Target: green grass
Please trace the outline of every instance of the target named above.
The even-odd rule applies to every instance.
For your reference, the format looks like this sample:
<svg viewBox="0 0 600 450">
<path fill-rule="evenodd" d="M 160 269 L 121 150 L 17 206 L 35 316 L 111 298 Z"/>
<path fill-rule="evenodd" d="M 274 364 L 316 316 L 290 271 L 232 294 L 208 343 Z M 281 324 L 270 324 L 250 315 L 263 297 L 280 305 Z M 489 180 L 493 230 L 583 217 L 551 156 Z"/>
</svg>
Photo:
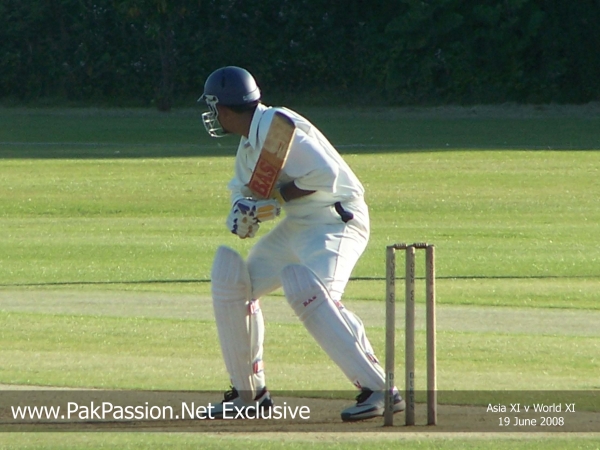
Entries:
<svg viewBox="0 0 600 450">
<path fill-rule="evenodd" d="M 305 115 L 322 129 L 335 145 L 350 146 L 357 151 L 370 153 L 374 151 L 387 153 L 394 150 L 445 149 L 598 149 L 600 116 L 597 104 L 587 107 L 542 107 L 406 108 L 395 109 L 381 108 L 348 109 L 334 108 L 300 108 L 299 112 Z M 12 146 L 3 146 L 2 153 L 16 157 L 96 157 L 135 156 L 140 157 L 190 155 L 204 156 L 211 155 L 234 154 L 227 142 L 211 140 L 201 125 L 202 108 L 176 110 L 167 114 L 145 109 L 56 109 L 0 108 L 0 142 L 19 143 Z"/>
<path fill-rule="evenodd" d="M 0 381 L 13 384 L 126 389 L 146 389 L 221 390 L 226 377 L 213 322 L 188 319 L 161 319 L 155 318 L 57 315 L 5 312 L 0 314 L 1 360 L 5 362 L 0 369 Z M 533 390 L 587 390 L 598 389 L 600 342 L 598 336 L 574 336 L 556 335 L 549 329 L 549 335 L 516 333 L 448 331 L 440 330 L 438 334 L 439 365 L 444 368 L 439 375 L 439 390 L 510 390 L 516 387 Z M 271 390 L 349 390 L 348 383 L 299 323 L 289 323 L 268 314 L 265 351 Z M 369 335 L 378 354 L 384 354 L 384 329 L 379 327 L 369 327 Z M 424 333 L 420 330 L 417 334 L 418 369 L 422 374 L 425 370 Z M 416 389 L 425 390 L 425 378 L 419 377 L 416 384 Z M 398 345 L 396 359 L 402 362 L 403 350 Z M 511 373 L 519 373 L 517 387 Z"/>
<path fill-rule="evenodd" d="M 84 433 L 71 433 L 65 436 L 59 433 L 44 433 L 22 434 L 13 433 L 4 435 L 5 443 L 1 448 L 92 449 L 98 448 L 126 450 L 154 448 L 193 449 L 199 448 L 220 450 L 224 448 L 269 449 L 351 449 L 362 450 L 395 449 L 400 448 L 414 450 L 455 449 L 486 449 L 511 450 L 516 448 L 560 450 L 567 448 L 572 449 L 599 449 L 600 442 L 597 438 L 573 436 L 537 437 L 520 437 L 495 435 L 488 437 L 477 437 L 473 438 L 432 434 L 426 439 L 418 435 L 409 436 L 395 435 L 387 439 L 373 434 L 345 433 L 314 438 L 304 435 L 286 435 L 285 439 L 278 441 L 264 435 L 256 437 L 247 434 L 227 436 L 202 433 L 175 434 L 145 433 L 100 433 L 96 434 Z"/>
<path fill-rule="evenodd" d="M 210 268 L 216 247 L 225 243 L 245 255 L 252 244 L 228 233 L 223 223 L 228 210 L 226 184 L 231 175 L 236 140 L 210 141 L 201 128 L 197 112 L 182 111 L 167 115 L 145 110 L 48 110 L 0 109 L 0 383 L 52 386 L 145 389 L 224 389 L 226 380 L 208 300 Z M 429 241 L 436 245 L 437 292 L 440 311 L 438 338 L 438 382 L 440 390 L 598 390 L 600 341 L 596 328 L 600 301 L 600 207 L 600 117 L 527 110 L 527 114 L 480 110 L 313 110 L 305 111 L 340 147 L 365 185 L 372 218 L 372 239 L 347 289 L 346 303 L 363 317 L 376 352 L 382 356 L 384 332 L 380 316 L 369 311 L 380 310 L 384 296 L 385 245 L 395 242 Z M 180 448 L 239 446 L 276 448 L 398 448 L 397 440 L 299 433 L 283 443 L 269 435 L 222 436 L 203 434 L 71 434 L 67 443 L 61 434 L 12 434 L 4 434 L 0 448 L 146 448 L 154 446 Z M 276 390 L 348 390 L 347 381 L 286 309 L 280 291 L 267 300 L 277 307 L 267 314 L 266 357 L 270 385 Z M 564 436 L 452 435 L 441 438 L 417 433 L 393 437 L 409 448 L 599 448 L 598 436 Z M 423 373 L 423 330 L 418 329 L 418 372 Z M 424 388 L 424 379 L 417 377 L 417 388 Z M 402 362 L 403 350 L 398 347 L 396 358 Z M 398 340 L 402 339 L 402 323 L 398 323 Z M 423 277 L 422 260 L 416 275 Z"/>
<path fill-rule="evenodd" d="M 81 433 L 67 435 L 68 439 L 57 433 L 35 433 L 33 434 L 11 434 L 6 436 L 7 446 L 1 448 L 13 448 L 12 445 L 19 448 L 78 449 L 98 448 L 109 449 L 137 449 L 158 448 L 195 449 L 199 448 L 220 450 L 224 448 L 271 449 L 277 448 L 292 449 L 397 449 L 400 445 L 403 449 L 420 450 L 449 449 L 488 449 L 511 450 L 516 448 L 539 449 L 599 449 L 600 441 L 591 437 L 577 437 L 569 436 L 549 438 L 539 437 L 517 438 L 513 436 L 501 436 L 469 438 L 444 435 L 434 435 L 426 439 L 415 436 L 408 437 L 394 436 L 392 440 L 371 435 L 365 436 L 351 434 L 351 440 L 343 439 L 344 434 L 328 438 L 322 435 L 318 439 L 312 439 L 305 436 L 286 436 L 285 440 L 278 442 L 270 441 L 268 435 L 255 438 L 247 436 L 217 436 L 204 433 L 193 434 L 124 433 L 120 434 L 106 433 L 97 434 Z"/>
<path fill-rule="evenodd" d="M 579 152 L 513 151 L 470 151 L 346 155 L 366 185 L 372 218 L 372 238 L 363 259 L 356 265 L 355 278 L 382 278 L 385 245 L 398 241 L 430 241 L 438 247 L 437 275 L 441 279 L 457 278 L 440 295 L 441 302 L 479 304 L 508 305 L 598 308 L 595 281 L 600 274 L 600 210 L 596 206 L 596 192 L 600 192 L 599 153 L 592 151 Z M 222 223 L 228 209 L 228 196 L 224 186 L 231 174 L 231 157 L 192 157 L 188 158 L 75 160 L 1 159 L 3 169 L 0 181 L 0 223 L 4 232 L 0 239 L 0 262 L 6 269 L 0 273 L 0 283 L 4 286 L 63 283 L 130 283 L 119 288 L 140 289 L 134 282 L 154 282 L 153 290 L 162 286 L 155 282 L 208 280 L 213 252 L 219 244 L 230 245 L 245 254 L 251 244 L 229 234 Z M 378 282 L 375 290 L 357 288 L 362 298 L 381 299 L 383 283 Z M 168 290 L 188 290 L 186 283 L 168 285 Z M 543 288 L 555 284 L 559 290 Z M 350 297 L 358 295 L 349 289 Z"/>
</svg>

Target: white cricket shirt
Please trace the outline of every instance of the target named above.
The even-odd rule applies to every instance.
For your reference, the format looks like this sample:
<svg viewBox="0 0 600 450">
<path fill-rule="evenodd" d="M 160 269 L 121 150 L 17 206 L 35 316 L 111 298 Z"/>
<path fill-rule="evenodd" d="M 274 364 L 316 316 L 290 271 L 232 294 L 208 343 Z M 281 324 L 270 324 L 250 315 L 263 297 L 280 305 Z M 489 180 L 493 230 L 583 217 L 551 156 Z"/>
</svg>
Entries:
<svg viewBox="0 0 600 450">
<path fill-rule="evenodd" d="M 305 118 L 287 108 L 271 107 L 259 104 L 256 109 L 251 124 L 248 138 L 242 137 L 236 155 L 234 176 L 227 187 L 231 190 L 232 204 L 248 195 L 247 185 L 257 162 L 272 119 L 276 111 L 283 113 L 293 121 L 297 129 L 288 157 L 279 178 L 281 184 L 293 181 L 298 188 L 305 190 L 315 190 L 313 194 L 287 202 L 282 206 L 288 217 L 304 222 L 318 222 L 339 220 L 339 216 L 332 206 L 338 201 L 353 211 L 364 208 L 362 199 L 364 194 L 364 187 L 347 164 L 323 134 Z"/>
</svg>

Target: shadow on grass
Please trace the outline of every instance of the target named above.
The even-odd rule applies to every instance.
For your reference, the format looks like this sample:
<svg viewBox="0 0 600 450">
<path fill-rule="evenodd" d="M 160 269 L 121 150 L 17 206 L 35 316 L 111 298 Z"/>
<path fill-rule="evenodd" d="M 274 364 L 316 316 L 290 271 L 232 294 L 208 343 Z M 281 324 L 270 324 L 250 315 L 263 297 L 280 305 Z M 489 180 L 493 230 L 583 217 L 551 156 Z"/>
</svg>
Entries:
<svg viewBox="0 0 600 450">
<path fill-rule="evenodd" d="M 129 144 L 91 143 L 24 143 L 0 142 L 0 159 L 135 159 L 158 158 L 172 158 L 234 156 L 236 151 L 235 146 L 174 145 Z"/>
<path fill-rule="evenodd" d="M 221 145 L 165 144 L 161 145 L 143 144 L 77 143 L 22 143 L 0 142 L 0 159 L 132 159 L 218 157 L 234 157 L 237 149 L 236 145 L 230 139 L 230 145 Z M 451 148 L 434 148 L 418 147 L 404 148 L 400 145 L 386 144 L 373 145 L 363 144 L 336 145 L 337 150 L 342 154 L 409 153 L 423 151 L 447 151 Z"/>
<path fill-rule="evenodd" d="M 8 143 L 0 142 L 0 159 L 48 159 L 52 160 L 67 159 L 80 159 L 84 160 L 103 159 L 148 159 L 173 158 L 226 157 L 234 157 L 237 147 L 189 145 L 159 145 L 93 144 L 86 144 L 60 143 L 44 144 Z M 596 146 L 592 145 L 580 146 L 576 148 L 566 145 L 562 146 L 498 145 L 486 146 L 482 145 L 434 146 L 422 146 L 414 145 L 408 146 L 389 144 L 372 145 L 364 144 L 345 144 L 335 146 L 341 155 L 379 154 L 426 153 L 433 153 L 455 151 L 509 150 L 522 151 L 568 151 L 575 152 L 595 150 L 600 149 L 600 143 Z"/>
<path fill-rule="evenodd" d="M 375 154 L 464 150 L 581 150 L 600 149 L 600 107 L 577 108 L 573 111 L 556 108 L 541 112 L 535 109 L 498 107 L 483 108 L 369 109 L 319 108 L 300 111 L 322 131 L 342 154 Z M 234 136 L 212 140 L 205 132 L 199 118 L 199 111 L 185 110 L 165 115 L 143 110 L 52 109 L 0 108 L 0 159 L 101 159 L 235 156 L 238 141 Z"/>
</svg>

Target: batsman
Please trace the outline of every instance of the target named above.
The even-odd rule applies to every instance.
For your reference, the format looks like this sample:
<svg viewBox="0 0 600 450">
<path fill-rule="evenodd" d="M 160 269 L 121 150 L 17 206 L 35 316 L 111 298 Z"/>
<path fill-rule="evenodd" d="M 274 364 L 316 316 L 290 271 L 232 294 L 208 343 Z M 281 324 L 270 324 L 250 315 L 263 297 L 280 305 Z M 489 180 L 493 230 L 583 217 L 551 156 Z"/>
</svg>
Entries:
<svg viewBox="0 0 600 450">
<path fill-rule="evenodd" d="M 252 247 L 246 260 L 233 249 L 223 246 L 217 249 L 211 273 L 213 306 L 222 353 L 232 386 L 221 403 L 213 407 L 212 416 L 217 418 L 223 415 L 223 404 L 231 402 L 238 408 L 271 408 L 274 402 L 267 388 L 263 349 L 265 326 L 259 302 L 261 297 L 281 287 L 290 306 L 311 335 L 359 391 L 355 403 L 341 412 L 342 421 L 356 421 L 384 415 L 385 374 L 374 353 L 361 320 L 340 302 L 352 271 L 368 242 L 370 230 L 368 208 L 364 199 L 364 188 L 354 173 L 323 134 L 304 117 L 284 107 L 269 107 L 261 103 L 261 93 L 253 76 L 244 68 L 230 66 L 216 69 L 206 80 L 203 94 L 199 100 L 206 103 L 209 110 L 201 115 L 209 136 L 220 137 L 230 134 L 241 136 L 235 160 L 235 173 L 229 184 L 232 205 L 226 224 L 230 231 L 243 239 L 254 238 L 263 222 L 278 219 L 277 224 Z M 404 411 L 405 403 L 394 387 L 394 412 Z M 281 208 L 286 216 L 279 219 Z"/>
</svg>

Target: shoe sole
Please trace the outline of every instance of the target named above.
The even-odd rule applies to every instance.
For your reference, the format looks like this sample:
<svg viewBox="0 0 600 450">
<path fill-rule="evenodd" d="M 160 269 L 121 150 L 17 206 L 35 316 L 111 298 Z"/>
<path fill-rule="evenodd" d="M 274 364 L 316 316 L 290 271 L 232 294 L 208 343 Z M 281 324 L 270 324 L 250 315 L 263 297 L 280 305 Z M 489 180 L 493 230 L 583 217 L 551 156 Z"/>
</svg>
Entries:
<svg viewBox="0 0 600 450">
<path fill-rule="evenodd" d="M 354 422 L 366 420 L 378 417 L 382 417 L 384 414 L 384 409 L 381 407 L 374 407 L 368 410 L 362 411 L 357 414 L 346 413 L 342 413 L 341 416 L 342 421 L 347 422 Z M 398 403 L 394 403 L 394 414 L 405 411 L 405 401 L 403 400 Z"/>
</svg>

